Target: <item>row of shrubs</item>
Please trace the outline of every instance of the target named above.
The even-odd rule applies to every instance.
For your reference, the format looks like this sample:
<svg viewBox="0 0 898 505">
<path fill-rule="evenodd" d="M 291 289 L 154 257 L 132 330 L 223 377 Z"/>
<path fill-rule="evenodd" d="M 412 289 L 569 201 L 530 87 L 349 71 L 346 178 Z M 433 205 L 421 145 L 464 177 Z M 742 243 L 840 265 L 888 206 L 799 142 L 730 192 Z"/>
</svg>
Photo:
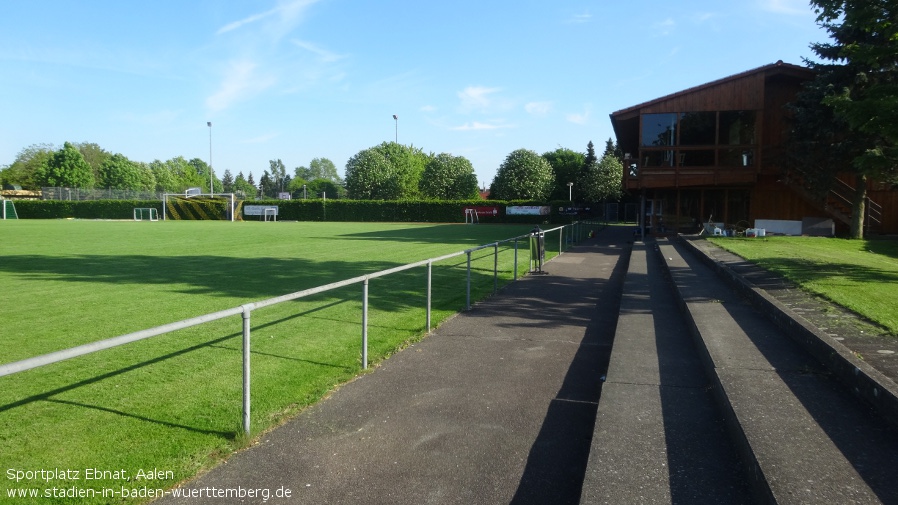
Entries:
<svg viewBox="0 0 898 505">
<path fill-rule="evenodd" d="M 421 222 L 460 223 L 465 221 L 464 207 L 497 207 L 499 213 L 495 216 L 479 213 L 480 223 L 568 223 L 572 217 L 558 211 L 569 206 L 570 202 L 488 201 L 371 201 L 335 199 L 331 200 L 294 200 L 244 201 L 243 205 L 278 205 L 278 220 L 302 221 L 391 222 Z M 108 219 L 113 220 L 132 219 L 136 208 L 155 208 L 161 218 L 163 213 L 162 202 L 158 200 L 107 200 L 85 201 L 32 200 L 15 202 L 18 215 L 23 219 Z M 521 215 L 506 215 L 506 208 L 510 205 L 549 205 L 552 212 L 547 216 Z M 241 216 L 246 220 L 261 220 L 262 216 L 242 216 L 242 212 L 238 212 L 238 220 Z"/>
</svg>

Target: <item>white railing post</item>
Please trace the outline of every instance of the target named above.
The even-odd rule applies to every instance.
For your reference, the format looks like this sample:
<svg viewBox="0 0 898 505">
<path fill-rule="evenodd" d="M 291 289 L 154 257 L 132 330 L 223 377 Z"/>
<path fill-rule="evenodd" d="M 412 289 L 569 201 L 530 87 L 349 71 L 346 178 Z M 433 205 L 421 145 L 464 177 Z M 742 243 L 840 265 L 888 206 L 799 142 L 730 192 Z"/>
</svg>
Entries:
<svg viewBox="0 0 898 505">
<path fill-rule="evenodd" d="M 368 291 L 369 281 L 367 277 L 364 278 L 363 285 L 362 323 L 362 368 L 367 370 L 368 366 L 368 324 L 367 326 L 368 318 Z"/>
<path fill-rule="evenodd" d="M 498 290 L 498 252 L 499 244 L 497 241 L 494 245 L 494 295 Z"/>
<path fill-rule="evenodd" d="M 427 305 L 426 308 L 426 332 L 429 333 L 431 328 L 431 317 L 432 295 L 432 260 L 429 260 L 427 264 L 427 288 L 426 300 Z"/>
<path fill-rule="evenodd" d="M 243 428 L 244 432 L 248 437 L 251 428 L 250 423 L 250 351 L 250 315 L 251 311 L 248 306 L 243 306 L 242 319 L 243 317 Z"/>
<path fill-rule="evenodd" d="M 466 306 L 465 310 L 470 310 L 471 288 L 471 250 L 466 251 L 467 259 L 467 264 L 466 297 Z"/>
<path fill-rule="evenodd" d="M 514 257 L 513 276 L 513 280 L 517 280 L 518 257 L 518 239 L 516 236 L 514 239 Z"/>
</svg>

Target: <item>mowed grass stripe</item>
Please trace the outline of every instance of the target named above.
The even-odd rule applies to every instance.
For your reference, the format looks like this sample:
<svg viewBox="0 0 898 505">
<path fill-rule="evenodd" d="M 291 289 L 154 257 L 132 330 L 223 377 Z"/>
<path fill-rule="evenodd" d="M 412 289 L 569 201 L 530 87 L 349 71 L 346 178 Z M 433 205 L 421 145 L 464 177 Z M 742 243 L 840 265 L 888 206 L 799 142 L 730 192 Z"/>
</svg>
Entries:
<svg viewBox="0 0 898 505">
<path fill-rule="evenodd" d="M 527 232 L 530 227 L 303 223 L 19 221 L 14 225 L 0 224 L 1 363 L 101 339 L 452 252 Z M 241 319 L 233 317 L 0 379 L 0 450 L 7 468 L 118 469 L 159 469 L 172 472 L 174 478 L 140 484 L 167 488 L 211 465 L 246 442 L 241 438 Z M 277 424 L 360 372 L 361 286 L 357 285 L 252 312 L 252 426 L 257 431 Z M 370 281 L 369 358 L 375 363 L 423 333 L 426 273 L 423 267 Z M 464 255 L 433 266 L 434 324 L 463 307 L 465 300 Z M 491 248 L 472 254 L 474 300 L 493 291 Z M 500 254 L 501 283 L 511 278 L 513 250 L 506 244 Z M 519 270 L 525 271 L 529 256 L 525 242 L 520 246 Z M 89 482 L 93 489 L 123 485 L 113 479 Z M 0 502 L 7 500 L 6 490 L 16 484 L 7 480 L 0 487 Z M 108 499 L 93 497 L 84 503 L 108 503 Z M 46 488 L 45 482 L 18 483 Z M 43 497 L 29 503 L 54 503 Z"/>
<path fill-rule="evenodd" d="M 733 239 L 712 238 L 713 242 L 767 269 L 777 273 L 799 284 L 803 289 L 826 298 L 853 311 L 882 326 L 893 336 L 898 336 L 898 248 L 898 241 L 881 239 L 869 240 L 846 240 L 833 238 L 769 236 L 765 238 Z"/>
</svg>

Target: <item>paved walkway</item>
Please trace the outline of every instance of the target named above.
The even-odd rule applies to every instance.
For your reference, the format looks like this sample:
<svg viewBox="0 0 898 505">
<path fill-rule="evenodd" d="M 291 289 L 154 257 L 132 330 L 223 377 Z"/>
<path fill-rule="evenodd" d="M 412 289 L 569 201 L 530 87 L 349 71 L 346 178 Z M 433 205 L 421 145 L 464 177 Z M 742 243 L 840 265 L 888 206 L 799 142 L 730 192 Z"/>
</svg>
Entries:
<svg viewBox="0 0 898 505">
<path fill-rule="evenodd" d="M 600 233 L 597 238 L 552 260 L 546 266 L 547 275 L 530 275 L 504 288 L 502 292 L 442 324 L 431 336 L 390 358 L 376 370 L 348 384 L 289 423 L 265 435 L 257 445 L 230 458 L 226 463 L 183 487 L 207 498 L 167 498 L 157 503 L 231 503 L 240 501 L 208 497 L 211 489 L 270 489 L 269 503 L 359 504 L 484 503 L 579 503 L 602 386 L 601 378 L 606 372 L 632 240 L 631 228 L 611 227 Z M 290 500 L 277 498 L 278 489 L 291 491 Z M 246 499 L 246 503 L 261 503 L 261 499 Z"/>
<path fill-rule="evenodd" d="M 212 471 L 180 488 L 190 498 L 166 497 L 157 504 L 242 503 L 412 504 L 747 503 L 761 495 L 782 503 L 846 502 L 889 503 L 898 498 L 898 486 L 887 470 L 898 465 L 898 436 L 864 408 L 766 318 L 753 311 L 695 258 L 683 259 L 671 243 L 634 243 L 630 227 L 613 227 L 546 264 L 547 275 L 530 275 L 446 322 L 431 335 L 348 384 Z M 716 257 L 772 289 L 784 285 L 740 260 L 717 251 Z M 789 305 L 815 315 L 817 306 L 789 288 Z"/>
</svg>

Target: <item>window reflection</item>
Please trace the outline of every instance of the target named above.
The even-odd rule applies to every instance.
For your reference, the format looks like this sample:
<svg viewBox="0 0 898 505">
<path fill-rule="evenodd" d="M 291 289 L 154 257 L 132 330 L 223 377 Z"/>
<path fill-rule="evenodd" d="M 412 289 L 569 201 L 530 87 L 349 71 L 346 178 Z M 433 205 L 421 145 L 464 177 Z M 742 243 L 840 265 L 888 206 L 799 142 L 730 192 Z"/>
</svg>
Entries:
<svg viewBox="0 0 898 505">
<path fill-rule="evenodd" d="M 640 165 L 646 167 L 703 167 L 707 166 L 740 167 L 754 166 L 757 115 L 756 111 L 700 111 L 696 112 L 642 114 L 641 119 L 641 139 L 642 143 Z M 682 149 L 669 149 L 672 147 L 685 147 Z"/>
<path fill-rule="evenodd" d="M 718 141 L 718 145 L 743 145 L 755 143 L 755 111 L 720 111 L 720 125 Z"/>
<path fill-rule="evenodd" d="M 673 146 L 676 142 L 677 113 L 665 113 L 663 114 L 646 114 L 642 115 L 642 146 Z"/>
<path fill-rule="evenodd" d="M 679 126 L 680 140 L 679 145 L 687 145 L 691 146 L 706 145 L 714 145 L 715 141 L 716 121 L 716 112 L 691 112 L 681 114 Z"/>
</svg>

